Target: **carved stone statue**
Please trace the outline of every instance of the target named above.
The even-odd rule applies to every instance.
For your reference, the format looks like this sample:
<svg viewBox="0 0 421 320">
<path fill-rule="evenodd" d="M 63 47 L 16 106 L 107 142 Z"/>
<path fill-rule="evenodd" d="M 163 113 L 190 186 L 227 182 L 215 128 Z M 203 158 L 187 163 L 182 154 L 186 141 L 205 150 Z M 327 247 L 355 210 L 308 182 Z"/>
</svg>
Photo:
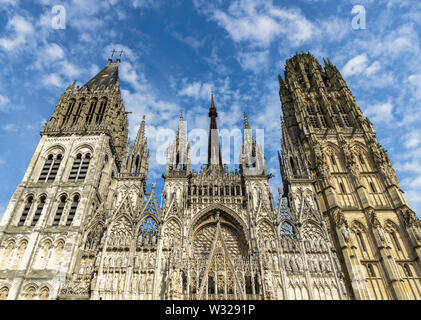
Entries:
<svg viewBox="0 0 421 320">
<path fill-rule="evenodd" d="M 384 242 L 385 240 L 384 234 L 382 228 L 379 223 L 376 225 L 376 229 L 378 234 L 381 241 Z"/>
<path fill-rule="evenodd" d="M 344 239 L 346 242 L 350 242 L 350 236 L 349 231 L 345 223 L 342 224 L 340 229 Z"/>
<path fill-rule="evenodd" d="M 414 234 L 416 239 L 419 241 L 421 241 L 421 233 L 418 228 L 417 226 L 413 225 L 412 228 Z"/>
</svg>

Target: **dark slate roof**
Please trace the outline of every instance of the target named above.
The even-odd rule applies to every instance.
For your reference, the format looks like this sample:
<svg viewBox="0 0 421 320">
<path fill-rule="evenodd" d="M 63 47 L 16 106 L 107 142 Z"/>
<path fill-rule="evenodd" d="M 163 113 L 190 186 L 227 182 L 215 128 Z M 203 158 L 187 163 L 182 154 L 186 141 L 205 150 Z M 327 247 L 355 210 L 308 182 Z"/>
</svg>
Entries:
<svg viewBox="0 0 421 320">
<path fill-rule="evenodd" d="M 82 90 L 87 87 L 90 89 L 94 89 L 99 88 L 100 90 L 111 89 L 116 83 L 118 79 L 118 67 L 119 63 L 117 62 L 110 62 L 110 63 L 106 65 L 104 69 L 101 71 L 94 77 L 84 85 L 81 89 Z"/>
</svg>

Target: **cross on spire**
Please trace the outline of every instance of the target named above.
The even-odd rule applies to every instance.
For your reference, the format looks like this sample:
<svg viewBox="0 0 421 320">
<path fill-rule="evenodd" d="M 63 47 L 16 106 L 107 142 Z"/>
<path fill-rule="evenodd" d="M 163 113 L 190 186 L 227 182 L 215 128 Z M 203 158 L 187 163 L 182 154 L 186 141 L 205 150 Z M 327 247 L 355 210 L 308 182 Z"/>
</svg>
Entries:
<svg viewBox="0 0 421 320">
<path fill-rule="evenodd" d="M 116 51 L 114 48 L 111 53 L 112 53 L 110 59 L 109 57 L 109 62 L 112 62 L 113 60 L 114 55 L 116 52 Z"/>
<path fill-rule="evenodd" d="M 121 60 L 121 58 L 124 52 L 122 49 L 120 52 L 119 58 L 117 60 L 119 63 Z"/>
</svg>

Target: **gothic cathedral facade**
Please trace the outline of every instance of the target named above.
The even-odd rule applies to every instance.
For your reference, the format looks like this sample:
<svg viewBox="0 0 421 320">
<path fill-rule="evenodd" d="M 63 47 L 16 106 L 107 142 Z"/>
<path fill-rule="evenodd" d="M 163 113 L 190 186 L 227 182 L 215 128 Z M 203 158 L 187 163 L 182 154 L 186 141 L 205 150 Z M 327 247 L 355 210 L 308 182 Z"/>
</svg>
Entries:
<svg viewBox="0 0 421 320">
<path fill-rule="evenodd" d="M 281 118 L 282 150 L 279 156 L 283 186 L 276 205 L 268 183 L 272 176 L 267 170 L 263 146 L 257 142 L 245 114 L 239 165 L 233 172 L 222 161 L 217 122 L 218 115 L 213 95 L 209 111 L 210 122 L 207 162 L 197 171 L 191 167 L 191 144 L 186 138 L 182 114 L 175 141 L 168 148 L 164 188 L 158 205 L 154 182 L 149 193 L 147 187 L 149 154 L 143 118 L 134 144 L 128 138 L 128 117 L 121 97 L 118 71 L 120 59 L 110 58 L 106 67 L 82 87 L 71 84 L 60 98 L 52 116 L 41 131 L 41 139 L 22 180 L 12 197 L 0 224 L 0 299 L 46 300 L 51 299 L 92 300 L 227 299 L 255 300 L 421 299 L 421 223 L 407 203 L 385 150 L 378 144 L 372 124 L 363 115 L 337 68 L 328 61 L 323 68 L 311 54 L 298 54 L 286 62 L 285 79 L 279 78 L 283 117 Z"/>
</svg>

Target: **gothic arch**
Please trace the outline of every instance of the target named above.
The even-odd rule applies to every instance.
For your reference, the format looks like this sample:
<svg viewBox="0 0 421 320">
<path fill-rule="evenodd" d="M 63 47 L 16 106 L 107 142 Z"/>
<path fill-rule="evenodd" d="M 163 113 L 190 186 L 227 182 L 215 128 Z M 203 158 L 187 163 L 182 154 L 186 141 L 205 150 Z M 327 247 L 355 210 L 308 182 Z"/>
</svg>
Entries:
<svg viewBox="0 0 421 320">
<path fill-rule="evenodd" d="M 309 220 L 305 221 L 307 222 L 304 222 L 301 228 L 301 236 L 302 238 L 313 239 L 320 239 L 327 240 L 323 232 L 322 228 L 313 221 Z"/>
<path fill-rule="evenodd" d="M 243 256 L 247 254 L 248 248 L 248 244 L 246 230 L 239 226 L 234 218 L 230 214 L 223 211 L 219 211 L 219 220 L 215 215 L 217 211 L 215 210 L 209 210 L 206 215 L 201 215 L 201 219 L 197 220 L 194 225 L 192 223 L 192 234 L 188 237 L 189 241 L 189 253 L 197 256 L 204 255 L 203 258 L 208 256 L 213 245 L 218 226 L 219 224 L 228 251 L 233 256 Z"/>
<path fill-rule="evenodd" d="M 5 285 L 0 287 L 0 300 L 7 300 L 10 290 L 10 285 Z"/>
<path fill-rule="evenodd" d="M 384 224 L 385 228 L 386 231 L 391 232 L 389 231 L 394 231 L 400 233 L 401 228 L 399 227 L 397 223 L 396 223 L 390 219 L 387 219 Z"/>
<path fill-rule="evenodd" d="M 162 228 L 162 234 L 164 241 L 164 245 L 168 239 L 172 240 L 173 239 L 177 242 L 181 243 L 182 239 L 182 224 L 179 218 L 177 217 L 172 216 L 165 222 Z"/>
<path fill-rule="evenodd" d="M 96 219 L 89 227 L 85 232 L 84 242 L 83 240 L 84 247 L 82 247 L 86 250 L 95 250 L 96 248 L 99 244 L 103 235 L 104 229 L 104 224 L 102 220 Z"/>
<path fill-rule="evenodd" d="M 294 223 L 289 219 L 283 219 L 280 221 L 279 228 L 279 232 L 282 238 L 283 237 L 294 238 L 297 234 L 298 232 L 296 227 Z"/>
<path fill-rule="evenodd" d="M 91 155 L 91 160 L 93 157 L 94 149 L 91 145 L 86 143 L 83 143 L 78 145 L 73 149 L 72 154 L 74 156 L 75 156 L 79 153 L 86 154 L 86 153 L 90 153 Z"/>
<path fill-rule="evenodd" d="M 147 220 L 150 218 L 152 218 L 158 226 L 159 225 L 161 224 L 160 218 L 155 215 L 152 213 L 148 213 L 148 214 L 141 217 L 139 221 L 136 225 L 136 229 L 139 229 L 142 224 Z"/>
<path fill-rule="evenodd" d="M 272 223 L 266 218 L 262 218 L 258 220 L 256 224 L 258 233 L 258 236 L 271 241 L 273 240 L 277 240 L 276 233 Z M 271 235 L 270 239 L 265 237 L 269 236 L 270 235 L 267 233 L 271 233 Z M 265 235 L 264 235 L 260 233 L 264 231 Z"/>
<path fill-rule="evenodd" d="M 351 223 L 351 229 L 356 230 L 363 232 L 367 234 L 367 229 L 362 222 L 356 219 L 354 219 Z"/>
<path fill-rule="evenodd" d="M 197 224 L 201 219 L 215 211 L 219 210 L 222 214 L 222 212 L 228 215 L 236 221 L 240 226 L 245 237 L 246 241 L 248 241 L 248 235 L 246 231 L 248 228 L 241 217 L 233 210 L 221 204 L 211 204 L 197 213 L 190 223 L 190 227 L 188 233 L 188 238 L 190 239 Z"/>
<path fill-rule="evenodd" d="M 65 154 L 67 149 L 63 144 L 57 143 L 52 146 L 51 146 L 43 152 L 43 158 L 47 158 L 50 154 L 58 155 L 59 154 Z"/>
<path fill-rule="evenodd" d="M 32 300 L 35 298 L 38 286 L 34 283 L 29 283 L 25 285 L 23 289 L 22 295 L 25 301 L 26 300 Z"/>
</svg>

